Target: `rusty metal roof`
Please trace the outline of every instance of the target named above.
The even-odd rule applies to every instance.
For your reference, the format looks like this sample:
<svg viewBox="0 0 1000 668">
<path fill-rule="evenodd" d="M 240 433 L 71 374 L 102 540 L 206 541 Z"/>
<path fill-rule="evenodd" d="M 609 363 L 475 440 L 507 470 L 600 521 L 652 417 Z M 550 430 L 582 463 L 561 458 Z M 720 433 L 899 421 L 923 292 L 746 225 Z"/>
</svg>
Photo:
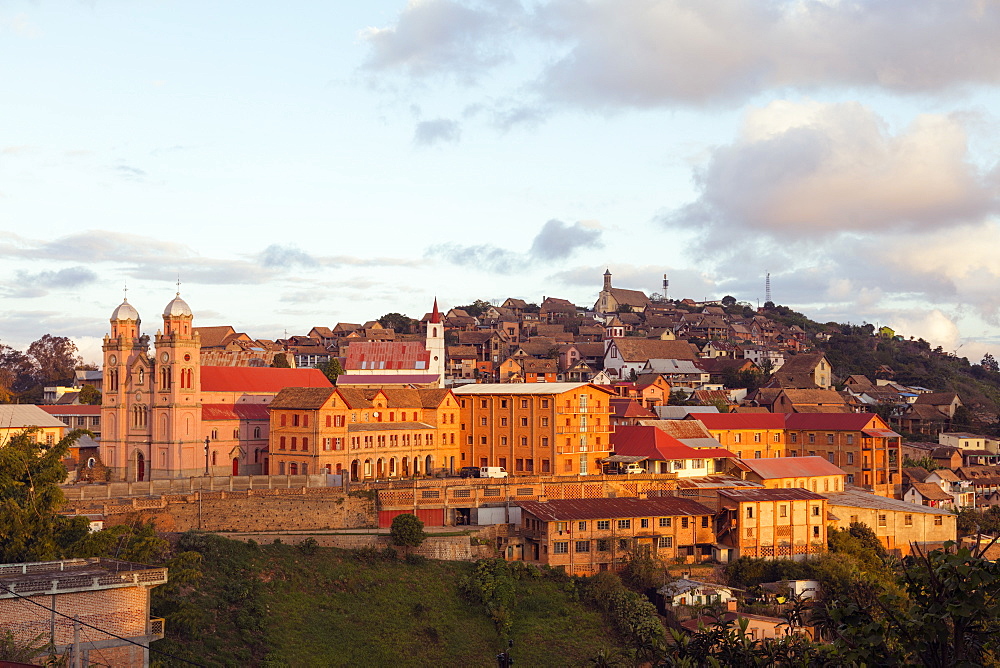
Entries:
<svg viewBox="0 0 1000 668">
<path fill-rule="evenodd" d="M 550 521 L 671 516 L 691 516 L 710 515 L 714 512 L 704 505 L 688 499 L 668 497 L 646 499 L 630 498 L 606 498 L 553 500 L 545 502 L 520 501 L 516 504 L 539 519 Z"/>
</svg>

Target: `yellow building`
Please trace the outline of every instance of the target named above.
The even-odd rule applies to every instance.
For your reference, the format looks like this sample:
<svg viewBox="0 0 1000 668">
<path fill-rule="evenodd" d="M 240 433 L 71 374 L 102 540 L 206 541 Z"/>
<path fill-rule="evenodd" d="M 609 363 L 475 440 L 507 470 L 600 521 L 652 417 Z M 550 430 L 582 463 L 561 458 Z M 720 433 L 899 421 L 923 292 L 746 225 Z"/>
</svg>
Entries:
<svg viewBox="0 0 1000 668">
<path fill-rule="evenodd" d="M 768 413 L 692 413 L 691 418 L 700 421 L 723 447 L 737 455 L 740 459 L 786 457 L 788 453 L 785 443 L 785 415 Z"/>
<path fill-rule="evenodd" d="M 409 477 L 413 475 L 453 474 L 459 466 L 459 404 L 450 390 L 387 388 L 372 390 L 334 388 L 285 388 L 270 403 L 270 443 L 266 470 L 272 474 L 349 473 L 352 480 Z"/>
<path fill-rule="evenodd" d="M 711 509 L 690 499 L 666 497 L 644 499 L 632 498 L 605 498 L 554 500 L 545 502 L 521 501 L 521 531 L 523 561 L 563 568 L 573 575 L 590 575 L 599 571 L 620 569 L 631 555 L 650 555 L 660 559 L 679 559 L 691 562 L 709 559 L 712 555 L 712 545 L 715 541 Z"/>
<path fill-rule="evenodd" d="M 718 560 L 724 561 L 741 557 L 805 559 L 808 555 L 824 551 L 827 540 L 827 500 L 825 496 L 802 489 L 786 489 L 724 490 L 718 491 L 720 508 L 717 518 L 718 541 L 725 548 L 719 550 Z"/>
<path fill-rule="evenodd" d="M 798 488 L 810 490 L 814 492 L 838 492 L 844 489 L 846 473 L 822 457 L 815 456 L 811 457 L 801 457 L 771 458 L 736 460 L 734 464 L 744 479 L 760 483 L 767 489 L 781 489 Z"/>
<path fill-rule="evenodd" d="M 912 553 L 913 544 L 920 545 L 925 550 L 939 547 L 945 541 L 955 541 L 957 537 L 957 515 L 938 508 L 932 508 L 857 490 L 850 490 L 837 493 L 823 494 L 828 500 L 828 508 L 834 519 L 831 524 L 842 529 L 849 528 L 851 523 L 860 522 L 871 528 L 887 550 L 895 552 L 900 556 L 906 556 Z"/>
<path fill-rule="evenodd" d="M 0 446 L 5 445 L 10 439 L 28 429 L 36 430 L 34 436 L 35 442 L 51 445 L 62 439 L 66 433 L 67 425 L 35 405 L 23 404 L 2 404 L 0 408 Z"/>
<path fill-rule="evenodd" d="M 461 405 L 461 466 L 501 466 L 513 475 L 580 475 L 601 473 L 601 461 L 610 454 L 611 415 L 610 399 L 616 395 L 608 389 L 588 383 L 524 383 L 520 384 L 473 384 L 455 388 L 454 393 Z"/>
</svg>

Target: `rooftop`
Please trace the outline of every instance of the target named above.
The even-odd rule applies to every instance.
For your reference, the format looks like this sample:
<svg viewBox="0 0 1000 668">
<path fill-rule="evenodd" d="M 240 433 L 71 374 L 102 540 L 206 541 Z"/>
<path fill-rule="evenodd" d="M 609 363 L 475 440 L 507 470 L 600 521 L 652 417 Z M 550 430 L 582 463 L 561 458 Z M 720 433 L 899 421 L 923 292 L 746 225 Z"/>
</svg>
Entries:
<svg viewBox="0 0 1000 668">
<path fill-rule="evenodd" d="M 13 598 L 17 595 L 36 595 L 132 586 L 152 586 L 167 583 L 167 569 L 108 558 L 88 558 L 56 561 L 0 564 L 0 599 Z"/>
<path fill-rule="evenodd" d="M 516 502 L 523 510 L 541 519 L 550 521 L 668 516 L 689 516 L 710 515 L 714 512 L 704 505 L 688 499 L 668 497 L 646 499 L 630 498 L 606 498 L 554 500 L 545 502 L 523 501 Z"/>
</svg>

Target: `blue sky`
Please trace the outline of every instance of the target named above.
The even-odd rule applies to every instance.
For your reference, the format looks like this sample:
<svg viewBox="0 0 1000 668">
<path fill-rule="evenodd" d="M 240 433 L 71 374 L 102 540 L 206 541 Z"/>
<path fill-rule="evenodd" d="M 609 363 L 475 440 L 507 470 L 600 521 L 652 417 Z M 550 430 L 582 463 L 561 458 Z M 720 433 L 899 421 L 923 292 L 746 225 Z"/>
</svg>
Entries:
<svg viewBox="0 0 1000 668">
<path fill-rule="evenodd" d="M 771 272 L 774 299 L 819 319 L 887 324 L 976 360 L 1000 341 L 998 238 L 998 83 L 1000 68 L 1000 5 L 990 0 L 756 3 L 678 0 L 334 2 L 92 2 L 3 0 L 0 11 L 0 341 L 20 347 L 45 333 L 73 336 L 91 360 L 127 280 L 130 298 L 153 331 L 178 278 L 200 325 L 229 324 L 263 339 L 399 311 L 419 318 L 436 295 L 446 307 L 481 299 L 561 297 L 592 304 L 607 266 L 617 285 L 653 292 L 667 272 L 673 296 L 763 300 L 765 272 Z"/>
</svg>

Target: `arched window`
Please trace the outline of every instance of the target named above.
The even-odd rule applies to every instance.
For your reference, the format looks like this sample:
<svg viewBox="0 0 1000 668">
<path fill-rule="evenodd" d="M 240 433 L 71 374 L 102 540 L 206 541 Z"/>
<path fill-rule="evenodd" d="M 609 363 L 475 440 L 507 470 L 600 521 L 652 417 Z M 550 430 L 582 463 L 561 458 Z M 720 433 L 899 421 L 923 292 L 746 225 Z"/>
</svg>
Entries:
<svg viewBox="0 0 1000 668">
<path fill-rule="evenodd" d="M 302 463 L 301 466 L 300 471 L 302 475 L 307 475 L 308 473 L 308 464 L 306 463 Z"/>
<path fill-rule="evenodd" d="M 211 458 L 211 462 L 213 466 L 217 465 L 217 451 L 213 450 L 212 453 Z"/>
<path fill-rule="evenodd" d="M 261 434 L 261 430 L 259 426 L 254 428 L 253 436 L 255 439 L 260 438 Z"/>
</svg>

